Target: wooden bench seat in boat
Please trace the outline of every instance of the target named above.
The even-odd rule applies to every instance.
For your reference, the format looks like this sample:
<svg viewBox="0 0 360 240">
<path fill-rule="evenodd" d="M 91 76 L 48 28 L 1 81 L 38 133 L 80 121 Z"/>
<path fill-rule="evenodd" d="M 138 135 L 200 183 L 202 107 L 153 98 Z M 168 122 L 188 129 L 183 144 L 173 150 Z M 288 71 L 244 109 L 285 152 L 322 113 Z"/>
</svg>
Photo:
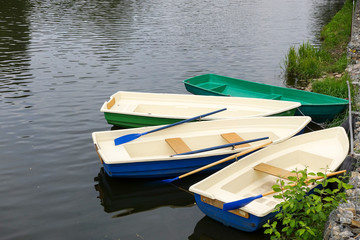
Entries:
<svg viewBox="0 0 360 240">
<path fill-rule="evenodd" d="M 192 151 L 186 143 L 180 138 L 169 138 L 167 139 L 164 140 L 168 143 L 168 145 L 176 152 L 174 153 L 179 154 Z M 237 134 L 233 132 L 234 133 L 229 133 L 221 134 L 221 135 L 228 143 L 232 143 L 244 141 L 244 139 L 242 138 Z M 247 143 L 245 144 L 243 144 L 234 146 L 235 148 L 239 148 L 248 147 L 251 145 Z"/>
<path fill-rule="evenodd" d="M 114 96 L 107 104 L 107 109 L 111 109 L 115 104 L 116 101 Z"/>
<path fill-rule="evenodd" d="M 211 88 L 211 90 L 216 92 L 220 92 L 220 93 L 224 91 L 227 86 L 228 85 L 221 85 Z"/>
<path fill-rule="evenodd" d="M 184 141 L 180 138 L 167 138 L 169 139 L 165 139 L 165 140 L 173 150 L 174 150 L 176 154 L 179 154 L 192 151 Z"/>
<path fill-rule="evenodd" d="M 244 141 L 244 139 L 242 138 L 237 134 L 233 132 L 232 133 L 228 133 L 222 134 L 221 135 L 227 142 L 232 143 Z M 248 147 L 251 145 L 247 143 L 246 144 L 236 145 L 235 148 L 239 148 Z"/>
<path fill-rule="evenodd" d="M 285 169 L 279 168 L 268 164 L 262 163 L 260 163 L 254 167 L 254 170 L 262 172 L 275 176 L 286 179 L 291 176 L 296 176 L 296 173 L 294 173 Z"/>
</svg>

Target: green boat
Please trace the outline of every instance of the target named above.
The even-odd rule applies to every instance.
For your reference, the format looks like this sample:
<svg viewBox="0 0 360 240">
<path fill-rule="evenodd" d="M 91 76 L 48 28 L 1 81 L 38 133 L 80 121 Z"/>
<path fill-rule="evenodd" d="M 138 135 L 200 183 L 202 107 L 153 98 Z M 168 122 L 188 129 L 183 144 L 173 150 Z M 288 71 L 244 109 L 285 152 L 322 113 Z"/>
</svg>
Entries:
<svg viewBox="0 0 360 240">
<path fill-rule="evenodd" d="M 232 96 L 237 97 L 256 98 L 278 100 L 300 102 L 301 106 L 296 111 L 295 115 L 303 115 L 310 116 L 314 122 L 320 123 L 333 120 L 336 115 L 343 112 L 348 104 L 348 100 L 343 99 L 321 94 L 289 88 L 275 86 L 238 79 L 212 74 L 206 74 L 184 80 L 185 88 L 191 93 L 198 95 Z"/>
</svg>

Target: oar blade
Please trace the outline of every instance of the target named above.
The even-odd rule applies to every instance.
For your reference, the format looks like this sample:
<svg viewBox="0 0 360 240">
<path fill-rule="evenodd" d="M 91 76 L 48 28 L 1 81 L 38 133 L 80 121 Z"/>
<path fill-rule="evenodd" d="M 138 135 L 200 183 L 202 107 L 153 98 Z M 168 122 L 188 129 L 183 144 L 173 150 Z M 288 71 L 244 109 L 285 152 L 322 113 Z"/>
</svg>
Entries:
<svg viewBox="0 0 360 240">
<path fill-rule="evenodd" d="M 142 134 L 136 133 L 132 134 L 129 134 L 119 137 L 114 140 L 115 145 L 118 145 L 126 143 L 136 139 L 140 137 L 141 135 L 142 137 Z"/>
<path fill-rule="evenodd" d="M 175 178 L 160 180 L 164 183 L 170 183 L 179 179 L 179 177 L 175 177 Z"/>
<path fill-rule="evenodd" d="M 246 198 L 244 199 L 239 200 L 227 203 L 226 202 L 223 206 L 223 210 L 227 211 L 237 209 L 243 207 L 253 201 L 257 199 L 262 197 L 263 195 L 261 194 L 256 196 Z"/>
</svg>

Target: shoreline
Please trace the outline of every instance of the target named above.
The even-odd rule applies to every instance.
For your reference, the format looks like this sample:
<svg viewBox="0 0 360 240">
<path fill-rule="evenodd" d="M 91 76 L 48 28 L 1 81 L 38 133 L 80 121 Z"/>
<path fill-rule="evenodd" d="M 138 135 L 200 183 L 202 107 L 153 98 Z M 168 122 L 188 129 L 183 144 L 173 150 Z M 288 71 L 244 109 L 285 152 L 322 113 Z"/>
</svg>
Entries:
<svg viewBox="0 0 360 240">
<path fill-rule="evenodd" d="M 347 47 L 347 52 L 350 62 L 347 67 L 345 71 L 349 74 L 353 85 L 357 85 L 360 86 L 360 1 L 357 1 L 355 6 L 353 15 L 352 24 L 351 38 L 349 43 Z M 352 116 L 354 117 L 355 121 L 355 126 L 353 126 L 354 130 L 354 138 L 353 136 L 354 145 L 352 150 L 356 153 L 356 152 L 360 152 L 360 112 L 353 112 Z M 360 92 L 357 92 L 356 99 L 352 100 L 356 105 L 359 110 L 360 104 Z M 359 162 L 357 162 L 357 167 L 359 166 Z"/>
<path fill-rule="evenodd" d="M 348 157 L 346 160 L 349 168 L 354 169 L 350 174 L 349 183 L 355 187 L 346 191 L 347 199 L 347 203 L 341 203 L 330 215 L 324 230 L 323 240 L 331 240 L 360 239 L 360 203 L 359 199 L 360 195 L 360 170 L 359 166 L 360 160 L 360 133 L 360 113 L 352 111 L 350 116 L 349 125 L 350 125 L 350 119 L 353 125 L 349 130 L 350 133 L 351 129 L 354 135 L 350 134 L 350 141 L 353 141 L 350 145 L 350 152 Z M 360 1 L 356 1 L 355 5 L 353 8 L 352 25 L 350 42 L 347 47 L 347 53 L 349 60 L 349 62 L 345 70 L 349 75 L 353 85 L 357 85 L 360 86 Z M 355 104 L 357 109 L 359 109 L 360 103 L 360 89 L 354 99 L 350 99 Z"/>
</svg>

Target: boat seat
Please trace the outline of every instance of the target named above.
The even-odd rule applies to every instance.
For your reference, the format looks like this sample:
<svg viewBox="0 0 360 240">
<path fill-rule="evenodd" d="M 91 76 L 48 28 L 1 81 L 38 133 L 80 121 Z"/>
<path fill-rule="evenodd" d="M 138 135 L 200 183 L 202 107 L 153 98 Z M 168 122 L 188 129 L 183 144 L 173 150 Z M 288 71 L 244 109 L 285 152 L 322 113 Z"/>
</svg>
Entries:
<svg viewBox="0 0 360 240">
<path fill-rule="evenodd" d="M 279 168 L 268 164 L 262 163 L 260 163 L 254 167 L 254 170 L 262 172 L 275 176 L 286 179 L 291 176 L 297 176 L 297 174 L 292 172 L 285 169 Z"/>
<path fill-rule="evenodd" d="M 165 139 L 165 140 L 169 145 L 175 152 L 177 154 L 188 152 L 192 151 L 184 141 L 180 138 L 167 138 L 169 139 Z"/>
<path fill-rule="evenodd" d="M 233 133 L 229 133 L 221 134 L 221 135 L 227 142 L 232 143 L 244 141 L 244 139 L 240 137 L 237 133 L 231 132 Z M 245 144 L 243 144 L 234 146 L 235 148 L 239 148 L 248 147 L 251 145 L 247 143 Z"/>
<path fill-rule="evenodd" d="M 227 85 L 222 85 L 209 89 L 216 92 L 222 92 L 226 89 Z"/>
<path fill-rule="evenodd" d="M 114 106 L 115 102 L 115 97 L 113 97 L 107 104 L 107 109 L 110 109 Z"/>
</svg>

